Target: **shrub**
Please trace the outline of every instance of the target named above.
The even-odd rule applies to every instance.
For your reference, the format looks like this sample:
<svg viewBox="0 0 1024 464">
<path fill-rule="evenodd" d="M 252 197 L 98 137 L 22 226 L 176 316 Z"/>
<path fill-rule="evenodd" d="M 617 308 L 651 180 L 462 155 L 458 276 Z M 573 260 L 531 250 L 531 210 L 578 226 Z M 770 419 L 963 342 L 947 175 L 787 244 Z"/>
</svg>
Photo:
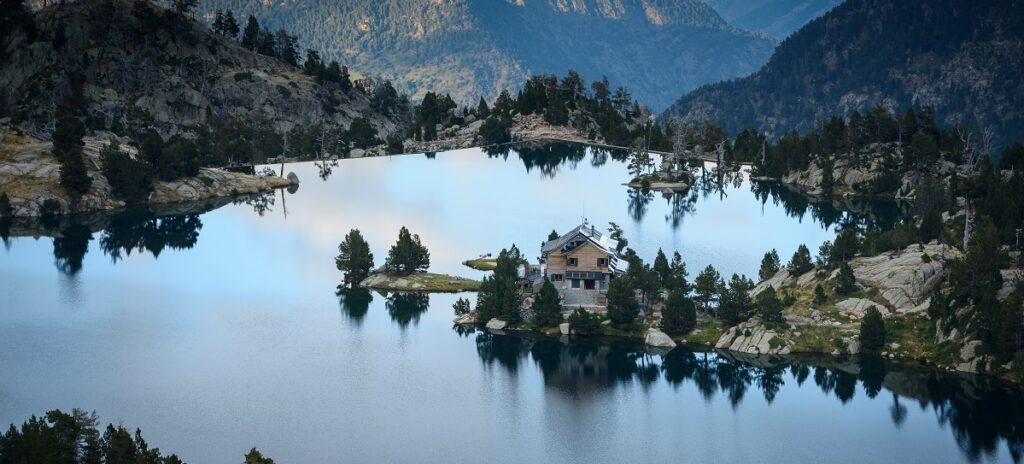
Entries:
<svg viewBox="0 0 1024 464">
<path fill-rule="evenodd" d="M 601 321 L 600 317 L 581 308 L 577 308 L 569 317 L 568 321 L 573 332 L 580 335 L 596 335 L 601 333 Z"/>
<path fill-rule="evenodd" d="M 471 304 L 469 300 L 465 298 L 459 298 L 453 305 L 454 314 L 457 316 L 462 316 L 470 313 L 471 309 Z"/>
<path fill-rule="evenodd" d="M 121 150 L 118 144 L 114 142 L 104 148 L 101 154 L 102 164 L 102 172 L 115 194 L 132 204 L 144 202 L 152 190 L 152 169 L 147 162 L 133 159 L 128 153 Z"/>
<path fill-rule="evenodd" d="M 820 283 L 816 285 L 814 292 L 814 299 L 813 301 L 815 306 L 820 306 L 824 305 L 827 301 L 827 297 L 823 287 Z"/>
<path fill-rule="evenodd" d="M 41 216 L 53 216 L 58 215 L 61 211 L 61 205 L 59 201 L 51 198 L 52 199 L 47 199 L 42 203 L 41 212 Z"/>
<path fill-rule="evenodd" d="M 510 123 L 506 118 L 496 115 L 492 115 L 485 120 L 478 130 L 478 134 L 482 140 L 483 144 L 488 145 L 502 144 L 511 141 L 511 135 L 509 129 Z"/>
</svg>

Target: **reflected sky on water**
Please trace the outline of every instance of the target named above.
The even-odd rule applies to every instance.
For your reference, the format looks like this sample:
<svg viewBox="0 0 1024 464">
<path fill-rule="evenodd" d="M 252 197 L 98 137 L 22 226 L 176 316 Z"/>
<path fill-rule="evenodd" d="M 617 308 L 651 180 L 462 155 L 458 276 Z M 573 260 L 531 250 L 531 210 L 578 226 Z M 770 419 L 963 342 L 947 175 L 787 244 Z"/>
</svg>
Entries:
<svg viewBox="0 0 1024 464">
<path fill-rule="evenodd" d="M 897 365 L 821 359 L 765 363 L 680 350 L 654 356 L 629 343 L 588 340 L 578 343 L 453 330 L 451 305 L 460 295 L 390 295 L 334 292 L 340 277 L 333 260 L 338 242 L 351 227 L 361 229 L 380 264 L 403 224 L 419 235 L 430 250 L 434 271 L 480 277 L 460 262 L 514 243 L 532 258 L 551 229 L 568 230 L 585 217 L 602 228 L 609 220 L 621 224 L 637 253 L 650 260 L 659 248 L 682 253 L 692 274 L 711 263 L 723 273 L 755 274 L 763 253 L 774 246 L 785 259 L 803 242 L 814 250 L 838 228 L 892 223 L 900 212 L 895 205 L 839 204 L 856 212 L 847 215 L 832 205 L 814 205 L 772 184 L 752 184 L 741 174 L 710 175 L 684 196 L 632 192 L 622 185 L 628 177 L 621 155 L 569 146 L 551 146 L 488 154 L 472 148 L 448 153 L 286 165 L 304 181 L 297 191 L 236 202 L 84 217 L 50 224 L 7 224 L 5 250 L 0 252 L 0 423 L 18 422 L 52 408 L 93 408 L 106 420 L 141 428 L 151 444 L 193 463 L 235 462 L 253 445 L 280 462 L 479 462 L 620 462 L 647 461 L 720 462 L 959 462 L 971 459 L 1011 461 L 1010 445 L 1020 448 L 1020 394 L 997 385 Z"/>
</svg>

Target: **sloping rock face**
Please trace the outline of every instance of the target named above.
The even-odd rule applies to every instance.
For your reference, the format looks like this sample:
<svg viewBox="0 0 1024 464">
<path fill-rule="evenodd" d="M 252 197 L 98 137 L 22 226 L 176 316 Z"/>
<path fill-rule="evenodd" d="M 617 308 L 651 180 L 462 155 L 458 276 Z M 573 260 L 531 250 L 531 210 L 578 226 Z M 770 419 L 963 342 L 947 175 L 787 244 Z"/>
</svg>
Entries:
<svg viewBox="0 0 1024 464">
<path fill-rule="evenodd" d="M 9 196 L 13 215 L 17 217 L 41 216 L 44 201 L 55 200 L 60 206 L 59 214 L 72 212 L 72 202 L 59 184 L 60 166 L 56 158 L 51 155 L 52 143 L 26 137 L 20 137 L 5 131 L 0 152 L 0 190 Z M 195 201 L 258 193 L 291 185 L 289 180 L 274 176 L 255 176 L 210 168 L 202 168 L 196 177 L 154 182 L 154 189 L 149 199 L 150 204 L 164 204 Z M 84 156 L 89 175 L 92 180 L 90 191 L 82 197 L 74 207 L 76 212 L 104 211 L 126 207 L 125 202 L 116 197 L 106 179 L 99 170 L 102 163 L 99 152 L 107 142 L 98 138 L 85 138 Z"/>
<path fill-rule="evenodd" d="M 790 354 L 789 343 L 778 336 L 776 332 L 755 321 L 747 321 L 729 329 L 726 333 L 721 336 L 715 346 L 717 349 L 721 349 L 750 354 Z"/>
<path fill-rule="evenodd" d="M 234 118 L 265 121 L 280 133 L 297 126 L 307 127 L 322 123 L 330 128 L 346 129 L 356 117 L 365 117 L 382 137 L 400 131 L 412 117 L 408 102 L 398 98 L 373 102 L 373 92 L 354 87 L 347 91 L 334 82 L 320 82 L 278 59 L 260 55 L 240 46 L 236 41 L 213 33 L 196 21 L 160 7 L 153 2 L 114 0 L 86 0 L 78 2 L 61 2 L 41 9 L 33 15 L 34 35 L 19 27 L 0 39 L 0 109 L 34 133 L 48 133 L 53 129 L 54 111 L 72 87 L 71 76 L 82 85 L 83 109 L 91 129 L 109 129 L 123 134 L 138 133 L 153 127 L 165 137 L 182 131 L 185 127 Z"/>
<path fill-rule="evenodd" d="M 879 304 L 867 299 L 855 298 L 850 298 L 836 304 L 836 308 L 842 313 L 854 319 L 862 319 L 869 308 L 876 308 L 883 316 L 890 314 L 889 309 Z"/>
<path fill-rule="evenodd" d="M 749 293 L 750 297 L 755 297 L 770 286 L 777 290 L 792 285 L 797 279 L 793 277 L 788 269 L 784 267 L 773 276 L 767 280 L 758 283 Z"/>
<path fill-rule="evenodd" d="M 886 252 L 878 256 L 856 258 L 850 261 L 856 280 L 862 285 L 877 288 L 884 299 L 895 309 L 902 312 L 912 310 L 923 303 L 930 291 L 936 286 L 946 273 L 947 263 L 961 255 L 958 250 L 932 242 L 919 249 L 918 245 L 911 245 L 894 256 Z M 923 257 L 926 253 L 930 257 L 929 263 Z"/>
</svg>

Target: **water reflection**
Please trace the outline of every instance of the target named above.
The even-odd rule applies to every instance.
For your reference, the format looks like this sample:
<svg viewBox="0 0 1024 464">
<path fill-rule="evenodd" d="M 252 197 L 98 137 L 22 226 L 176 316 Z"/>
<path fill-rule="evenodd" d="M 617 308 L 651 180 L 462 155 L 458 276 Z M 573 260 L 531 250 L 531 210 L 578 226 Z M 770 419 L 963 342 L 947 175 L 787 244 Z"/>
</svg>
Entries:
<svg viewBox="0 0 1024 464">
<path fill-rule="evenodd" d="M 370 291 L 362 288 L 352 288 L 340 286 L 336 292 L 341 310 L 347 317 L 351 321 L 357 326 L 361 325 L 363 320 L 368 312 L 369 305 L 373 300 L 373 296 Z"/>
<path fill-rule="evenodd" d="M 428 310 L 430 298 L 428 294 L 424 293 L 393 293 L 389 296 L 385 295 L 385 303 L 387 311 L 393 322 L 397 323 L 402 329 L 418 324 L 421 316 Z"/>
<path fill-rule="evenodd" d="M 137 210 L 117 214 L 111 220 L 100 240 L 100 249 L 115 262 L 131 255 L 133 251 L 149 253 L 157 259 L 165 248 L 176 250 L 191 249 L 197 243 L 202 225 L 199 214 L 187 214 L 158 217 L 153 212 L 146 210 Z"/>
<path fill-rule="evenodd" d="M 59 234 L 54 236 L 53 243 L 53 250 L 55 265 L 59 271 L 68 276 L 75 276 L 82 268 L 82 263 L 85 255 L 88 249 L 89 243 L 93 238 L 91 230 L 87 227 L 81 224 L 72 224 L 67 227 Z"/>
<path fill-rule="evenodd" d="M 1019 388 L 981 377 L 949 374 L 918 366 L 889 362 L 879 358 L 818 356 L 784 357 L 762 357 L 728 353 L 696 352 L 685 347 L 678 347 L 663 355 L 652 354 L 641 344 L 622 340 L 589 338 L 574 340 L 529 335 L 517 336 L 484 330 L 476 333 L 476 350 L 484 365 L 501 367 L 516 376 L 528 358 L 532 359 L 547 388 L 575 399 L 586 400 L 609 394 L 619 387 L 633 384 L 647 390 L 660 381 L 677 388 L 690 383 L 709 404 L 719 394 L 724 395 L 735 411 L 744 401 L 751 401 L 749 393 L 756 390 L 766 404 L 773 404 L 786 386 L 813 388 L 845 405 L 871 401 L 892 402 L 886 410 L 895 430 L 901 428 L 907 416 L 906 400 L 916 401 L 922 410 L 931 409 L 940 425 L 949 427 L 965 458 L 975 460 L 994 455 L 1004 442 L 1014 462 L 1020 462 L 1024 445 L 1024 396 Z"/>
<path fill-rule="evenodd" d="M 781 205 L 787 215 L 801 220 L 809 214 L 814 221 L 825 227 L 837 225 L 841 228 L 851 227 L 861 231 L 871 228 L 886 230 L 890 229 L 903 217 L 909 214 L 908 204 L 895 202 L 848 198 L 812 201 L 807 197 L 776 182 L 751 181 L 751 191 L 764 206 L 770 199 L 773 205 Z"/>
</svg>

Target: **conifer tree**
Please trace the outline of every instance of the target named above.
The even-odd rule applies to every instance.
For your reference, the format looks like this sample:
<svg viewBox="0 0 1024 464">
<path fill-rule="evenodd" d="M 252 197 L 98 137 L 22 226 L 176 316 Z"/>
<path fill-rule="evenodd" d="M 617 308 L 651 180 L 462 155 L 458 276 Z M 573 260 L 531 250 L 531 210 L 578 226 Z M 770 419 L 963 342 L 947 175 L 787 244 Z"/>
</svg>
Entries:
<svg viewBox="0 0 1024 464">
<path fill-rule="evenodd" d="M 634 322 L 638 314 L 638 303 L 635 296 L 635 288 L 632 280 L 627 277 L 621 277 L 612 280 L 609 286 L 607 297 L 608 316 L 612 323 L 621 326 L 630 324 Z"/>
<path fill-rule="evenodd" d="M 851 266 L 847 262 L 843 262 L 839 268 L 839 272 L 836 279 L 836 293 L 840 295 L 848 295 L 856 291 L 856 280 Z"/>
<path fill-rule="evenodd" d="M 696 326 L 696 314 L 694 302 L 677 289 L 673 289 L 669 294 L 668 298 L 662 312 L 661 328 L 670 335 L 680 335 L 688 333 Z"/>
<path fill-rule="evenodd" d="M 429 268 L 430 262 L 429 253 L 427 249 L 421 244 L 419 236 L 411 234 L 405 226 L 400 229 L 398 239 L 395 245 L 390 248 L 385 267 L 389 272 L 400 275 L 408 275 L 418 271 L 424 271 Z"/>
<path fill-rule="evenodd" d="M 551 327 L 560 324 L 563 320 L 561 313 L 561 298 L 556 288 L 549 280 L 545 279 L 537 296 L 534 301 L 532 308 L 534 313 L 533 320 L 534 324 L 539 327 Z"/>
<path fill-rule="evenodd" d="M 242 46 L 252 51 L 256 51 L 259 44 L 261 32 L 260 24 L 254 16 L 250 15 L 247 20 L 246 26 L 242 34 L 241 41 Z"/>
<path fill-rule="evenodd" d="M 765 253 L 760 266 L 759 275 L 760 280 L 767 280 L 776 274 L 781 267 L 781 260 L 776 250 L 773 249 L 769 252 Z"/>
<path fill-rule="evenodd" d="M 374 266 L 373 257 L 368 244 L 363 237 L 358 229 L 352 229 L 345 237 L 344 241 L 338 246 L 339 253 L 335 260 L 337 269 L 345 273 L 344 280 L 344 284 L 350 287 L 357 287 L 361 281 L 368 277 L 370 272 Z"/>
<path fill-rule="evenodd" d="M 872 307 L 867 310 L 863 319 L 860 325 L 860 341 L 861 349 L 866 352 L 876 352 L 884 346 L 886 336 L 886 328 L 881 315 L 877 308 Z"/>
</svg>

